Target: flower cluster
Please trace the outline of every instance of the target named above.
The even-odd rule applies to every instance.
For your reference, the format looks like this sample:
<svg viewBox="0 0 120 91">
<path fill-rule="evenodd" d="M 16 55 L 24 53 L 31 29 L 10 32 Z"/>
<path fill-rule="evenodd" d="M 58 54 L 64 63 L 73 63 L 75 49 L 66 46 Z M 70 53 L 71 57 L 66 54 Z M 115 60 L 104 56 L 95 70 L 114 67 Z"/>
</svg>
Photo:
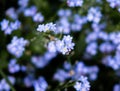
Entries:
<svg viewBox="0 0 120 91">
<path fill-rule="evenodd" d="M 81 76 L 75 84 L 74 87 L 76 90 L 77 91 L 89 91 L 90 87 L 90 85 L 87 79 L 87 77 Z"/>
<path fill-rule="evenodd" d="M 3 19 L 5 20 L 1 21 L 0 26 L 1 24 L 1 30 L 4 31 L 5 34 L 7 35 L 12 33 L 12 31 L 19 29 L 21 25 L 20 21 L 16 20 L 15 22 L 10 22 L 9 24 L 9 20 Z"/>
<path fill-rule="evenodd" d="M 18 5 L 25 8 L 25 7 L 29 6 L 28 5 L 29 0 L 18 0 Z"/>
<path fill-rule="evenodd" d="M 51 59 L 55 57 L 57 55 L 55 53 L 47 52 L 42 56 L 32 56 L 31 61 L 37 68 L 42 68 L 46 66 L 51 60 Z"/>
<path fill-rule="evenodd" d="M 42 24 L 38 25 L 37 31 L 41 32 L 54 31 L 55 33 L 56 28 L 56 24 L 54 24 L 51 22 L 52 23 L 48 23 L 44 25 L 45 24 L 40 25 Z"/>
<path fill-rule="evenodd" d="M 68 34 L 72 32 L 72 31 L 75 32 L 81 31 L 82 28 L 85 23 L 86 25 L 87 20 L 86 16 L 83 16 L 79 14 L 74 13 L 76 14 L 72 14 L 73 12 L 69 9 L 60 9 L 58 12 L 59 20 L 56 21 L 56 26 L 57 28 L 55 33 L 61 33 Z"/>
<path fill-rule="evenodd" d="M 100 22 L 102 15 L 100 11 L 100 8 L 98 7 L 91 7 L 88 11 L 87 20 L 91 22 L 98 23 Z"/>
<path fill-rule="evenodd" d="M 67 0 L 67 3 L 69 7 L 73 7 L 82 6 L 83 2 L 83 0 Z"/>
<path fill-rule="evenodd" d="M 8 69 L 10 73 L 14 73 L 19 72 L 20 69 L 20 65 L 15 63 L 17 62 L 16 59 L 11 59 L 9 64 L 8 65 Z"/>
<path fill-rule="evenodd" d="M 36 6 L 32 6 L 28 8 L 27 8 L 23 11 L 25 16 L 28 17 L 32 17 L 33 21 L 36 22 L 43 22 L 44 21 L 44 17 L 41 12 L 37 12 L 37 10 Z"/>
<path fill-rule="evenodd" d="M 46 91 L 46 90 L 48 86 L 48 85 L 44 78 L 43 77 L 39 77 L 39 79 L 34 82 L 34 86 L 35 90 L 33 91 Z"/>
<path fill-rule="evenodd" d="M 70 63 L 66 62 L 64 62 L 63 68 L 65 69 L 58 69 L 54 75 L 54 79 L 58 81 L 63 82 L 68 79 L 73 78 L 71 79 L 78 80 L 81 76 L 82 75 L 87 75 L 90 80 L 93 81 L 97 79 L 97 75 L 99 71 L 99 68 L 96 66 L 87 66 L 82 62 L 78 62 L 75 64 L 74 64 L 73 68 L 72 65 Z"/>
<path fill-rule="evenodd" d="M 30 90 L 31 91 L 66 91 L 66 90 L 70 91 L 74 90 L 79 91 L 87 91 L 94 90 L 98 91 L 101 90 L 105 91 L 109 91 L 113 88 L 113 91 L 120 91 L 119 76 L 120 78 L 120 26 L 119 17 L 120 9 L 120 0 L 58 0 L 55 1 L 51 0 L 18 0 L 18 2 L 11 0 L 16 3 L 14 8 L 10 3 L 8 7 L 7 5 L 9 1 L 5 2 L 1 0 L 0 3 L 1 8 L 0 11 L 4 13 L 0 14 L 1 19 L 0 24 L 0 63 L 0 91 L 4 91 L 19 90 L 23 91 L 25 89 L 26 91 Z M 106 81 L 103 81 L 105 77 Z M 109 82 L 111 84 L 105 84 Z M 110 78 L 112 80 L 107 80 Z M 115 10 L 118 9 L 118 11 Z"/>
<path fill-rule="evenodd" d="M 72 41 L 72 37 L 69 35 L 65 36 L 64 36 L 62 40 L 55 39 L 57 40 L 53 41 L 52 41 L 48 43 L 48 47 L 47 47 L 49 52 L 59 52 L 63 54 L 63 55 L 67 54 L 73 49 L 75 45 Z"/>
<path fill-rule="evenodd" d="M 0 90 L 3 91 L 10 91 L 10 87 L 8 83 L 7 83 L 5 79 L 2 79 L 0 82 Z M 11 76 L 6 77 L 8 78 L 12 85 L 16 84 L 15 83 L 15 78 Z"/>
<path fill-rule="evenodd" d="M 14 36 L 10 44 L 7 45 L 7 49 L 9 52 L 10 53 L 18 58 L 22 56 L 24 51 L 25 51 L 25 48 L 24 48 L 28 43 L 28 41 L 26 40 L 23 39 L 25 38 L 19 38 L 16 36 Z"/>
</svg>

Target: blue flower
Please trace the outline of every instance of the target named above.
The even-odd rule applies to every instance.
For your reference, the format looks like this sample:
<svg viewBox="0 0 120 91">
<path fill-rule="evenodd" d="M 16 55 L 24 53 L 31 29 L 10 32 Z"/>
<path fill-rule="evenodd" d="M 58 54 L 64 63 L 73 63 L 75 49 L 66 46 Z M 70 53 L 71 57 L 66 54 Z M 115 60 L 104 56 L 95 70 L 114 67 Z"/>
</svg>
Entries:
<svg viewBox="0 0 120 91">
<path fill-rule="evenodd" d="M 97 54 L 97 50 L 98 46 L 96 42 L 93 42 L 89 44 L 86 48 L 86 52 L 91 55 L 96 55 Z"/>
<path fill-rule="evenodd" d="M 73 7 L 82 6 L 83 2 L 83 0 L 67 0 L 67 3 L 69 7 Z"/>
<path fill-rule="evenodd" d="M 14 22 L 10 22 L 10 23 L 9 25 L 9 21 L 5 19 L 0 23 L 1 27 L 1 30 L 4 31 L 5 34 L 8 35 L 6 34 L 11 34 L 12 32 L 13 31 L 19 29 L 21 25 L 21 22 L 18 20 L 17 20 Z"/>
<path fill-rule="evenodd" d="M 65 9 L 60 9 L 58 12 L 58 16 L 61 17 L 67 17 L 71 16 L 72 12 L 70 9 L 67 9 L 63 10 Z"/>
<path fill-rule="evenodd" d="M 33 85 L 34 81 L 34 76 L 33 75 L 29 75 L 24 78 L 24 83 L 26 87 L 31 87 Z"/>
<path fill-rule="evenodd" d="M 98 7 L 91 7 L 88 11 L 88 13 L 87 17 L 88 21 L 91 21 L 95 23 L 99 23 L 101 19 L 102 15 L 100 11 L 100 8 Z"/>
<path fill-rule="evenodd" d="M 6 15 L 13 19 L 14 20 L 16 20 L 18 17 L 18 15 L 15 9 L 15 8 L 12 7 L 10 8 L 6 11 Z"/>
<path fill-rule="evenodd" d="M 113 90 L 114 91 L 120 91 L 120 84 L 115 84 Z"/>
<path fill-rule="evenodd" d="M 34 65 L 38 68 L 42 68 L 46 66 L 51 60 L 51 59 L 55 57 L 57 55 L 55 53 L 47 52 L 42 56 L 32 56 L 31 60 Z"/>
<path fill-rule="evenodd" d="M 55 33 L 56 28 L 56 24 L 54 24 L 51 22 L 46 24 L 44 25 L 45 24 L 40 25 L 42 24 L 38 25 L 37 31 L 41 32 L 54 31 Z"/>
<path fill-rule="evenodd" d="M 29 0 L 18 0 L 18 5 L 24 8 L 27 7 Z"/>
<path fill-rule="evenodd" d="M 15 59 L 11 59 L 9 64 L 8 65 L 8 69 L 10 73 L 15 73 L 19 71 L 20 71 L 20 65 L 15 63 L 18 61 Z"/>
<path fill-rule="evenodd" d="M 62 69 L 58 69 L 56 73 L 55 73 L 53 78 L 55 79 L 53 80 L 59 80 L 57 81 L 63 82 L 70 77 L 70 74 L 64 70 Z"/>
<path fill-rule="evenodd" d="M 74 87 L 76 90 L 77 91 L 89 91 L 90 87 L 90 83 L 88 82 L 87 77 L 81 76 L 75 84 Z"/>
<path fill-rule="evenodd" d="M 115 46 L 111 43 L 107 42 L 102 43 L 99 47 L 99 50 L 103 53 L 109 53 L 115 50 Z"/>
<path fill-rule="evenodd" d="M 10 23 L 10 27 L 12 30 L 16 30 L 20 28 L 21 24 L 22 23 L 18 20 L 14 21 L 16 22 L 12 22 Z"/>
<path fill-rule="evenodd" d="M 4 78 L 0 81 L 0 91 L 10 91 L 10 86 L 9 85 Z M 14 77 L 10 76 L 8 76 L 8 80 L 10 81 L 12 85 L 14 85 L 16 80 L 15 79 Z"/>
<path fill-rule="evenodd" d="M 53 52 L 59 52 L 63 54 L 63 55 L 68 54 L 69 54 L 70 51 L 73 50 L 73 49 L 75 45 L 72 41 L 72 37 L 69 35 L 65 36 L 64 36 L 62 40 L 57 39 L 54 41 L 52 41 L 48 43 L 48 48 L 47 46 L 48 50 L 48 51 Z"/>
<path fill-rule="evenodd" d="M 1 27 L 2 32 L 3 31 L 7 29 L 9 25 L 9 21 L 5 19 L 2 19 L 4 20 L 0 23 Z"/>
<path fill-rule="evenodd" d="M 36 13 L 33 17 L 33 21 L 38 22 L 43 22 L 44 20 L 44 16 L 40 13 Z"/>
<path fill-rule="evenodd" d="M 24 12 L 24 16 L 29 17 L 31 16 L 32 18 L 36 13 L 37 11 L 37 7 L 36 6 L 32 6 L 30 7 L 25 9 Z"/>
<path fill-rule="evenodd" d="M 16 36 L 14 36 L 10 44 L 7 45 L 7 49 L 9 52 L 10 53 L 18 58 L 22 56 L 25 49 L 24 47 L 28 44 L 28 41 L 26 40 L 23 39 L 25 38 L 19 38 Z"/>
<path fill-rule="evenodd" d="M 47 82 L 46 81 L 43 77 L 39 77 L 39 79 L 34 82 L 33 85 L 35 90 L 33 91 L 46 91 L 46 90 L 48 86 Z"/>
</svg>

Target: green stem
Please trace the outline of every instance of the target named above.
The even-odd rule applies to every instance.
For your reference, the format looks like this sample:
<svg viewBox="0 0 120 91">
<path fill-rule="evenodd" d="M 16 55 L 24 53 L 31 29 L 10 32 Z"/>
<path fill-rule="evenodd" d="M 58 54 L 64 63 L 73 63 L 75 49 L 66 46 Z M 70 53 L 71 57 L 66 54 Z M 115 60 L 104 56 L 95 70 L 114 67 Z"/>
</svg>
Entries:
<svg viewBox="0 0 120 91">
<path fill-rule="evenodd" d="M 67 61 L 71 64 L 72 64 L 71 61 L 70 56 L 71 55 L 67 56 Z"/>
<path fill-rule="evenodd" d="M 62 84 L 58 85 L 54 90 L 55 91 L 61 91 L 61 90 L 72 86 L 76 83 L 74 81 L 70 82 L 69 80 L 69 82 Z"/>
<path fill-rule="evenodd" d="M 12 91 L 16 91 L 9 80 L 1 69 L 0 70 L 0 75 L 4 78 L 11 88 Z"/>
<path fill-rule="evenodd" d="M 62 31 L 59 36 L 59 39 L 61 39 L 63 34 Z"/>
</svg>

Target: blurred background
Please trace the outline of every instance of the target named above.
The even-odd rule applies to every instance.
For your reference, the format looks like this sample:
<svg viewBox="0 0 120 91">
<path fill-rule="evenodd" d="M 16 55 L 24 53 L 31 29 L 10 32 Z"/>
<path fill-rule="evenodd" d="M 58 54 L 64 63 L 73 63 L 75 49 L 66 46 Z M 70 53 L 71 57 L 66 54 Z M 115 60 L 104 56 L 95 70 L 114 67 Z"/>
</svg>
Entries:
<svg viewBox="0 0 120 91">
<path fill-rule="evenodd" d="M 41 91 L 76 91 L 73 86 L 67 86 L 64 88 L 60 88 L 63 87 L 71 80 L 77 80 L 81 74 L 82 75 L 87 76 L 90 83 L 90 91 L 120 91 L 120 39 L 120 9 L 119 11 L 120 6 L 120 2 L 109 0 L 83 0 L 83 4 L 81 6 L 71 7 L 68 2 L 73 0 L 0 0 L 0 50 L 0 91 L 14 91 L 40 91 L 36 89 L 37 87 L 36 82 L 41 83 L 43 82 L 43 88 L 45 87 L 47 81 L 47 89 Z M 47 45 L 51 40 L 55 38 L 62 39 L 66 35 L 71 35 L 75 44 L 74 48 L 72 51 L 65 55 L 57 52 L 53 53 L 49 52 Z M 10 51 L 14 50 L 12 46 L 8 50 L 8 45 L 12 43 L 14 35 L 28 41 L 29 43 L 26 42 L 24 51 L 21 55 Z M 50 22 L 53 22 L 57 27 L 56 33 L 51 32 L 43 33 L 37 31 L 38 24 L 46 24 Z M 13 30 L 6 30 L 2 28 L 8 23 L 1 24 L 5 18 L 10 24 L 16 22 L 16 20 L 20 20 L 13 26 Z M 18 45 L 24 44 L 22 42 L 15 40 L 14 43 L 18 43 Z M 14 84 L 11 84 L 12 82 L 7 86 L 11 78 Z M 37 81 L 41 77 L 42 82 Z M 3 79 L 9 79 L 6 83 Z M 42 78 L 43 76 L 46 81 L 45 83 Z M 19 50 L 19 46 L 15 51 Z M 63 28 L 63 31 L 59 30 Z M 3 85 L 6 88 L 2 88 Z M 39 13 L 36 17 L 35 15 Z"/>
</svg>

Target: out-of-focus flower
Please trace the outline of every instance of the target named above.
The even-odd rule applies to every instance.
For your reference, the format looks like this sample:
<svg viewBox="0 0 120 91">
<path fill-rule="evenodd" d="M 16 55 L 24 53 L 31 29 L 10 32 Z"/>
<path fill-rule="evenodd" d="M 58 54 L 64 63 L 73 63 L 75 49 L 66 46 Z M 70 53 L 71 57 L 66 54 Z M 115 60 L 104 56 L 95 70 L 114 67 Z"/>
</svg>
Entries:
<svg viewBox="0 0 120 91">
<path fill-rule="evenodd" d="M 55 73 L 53 78 L 55 79 L 53 80 L 59 80 L 57 81 L 63 82 L 70 77 L 70 74 L 64 70 L 60 69 L 58 69 L 56 73 Z"/>
<path fill-rule="evenodd" d="M 24 78 L 24 83 L 26 87 L 31 87 L 33 85 L 34 81 L 34 77 L 31 75 L 29 75 Z"/>
<path fill-rule="evenodd" d="M 119 62 L 120 58 L 120 53 L 115 53 L 117 54 L 113 57 L 110 55 L 107 56 L 103 58 L 102 62 L 104 63 L 102 64 L 106 64 L 105 65 L 110 67 L 114 69 L 115 70 L 116 70 L 120 69 L 120 60 Z"/>
<path fill-rule="evenodd" d="M 83 2 L 83 0 L 67 0 L 67 3 L 69 7 L 75 7 L 82 6 Z"/>
<path fill-rule="evenodd" d="M 32 56 L 31 60 L 34 65 L 38 68 L 42 68 L 46 66 L 51 60 L 53 58 L 56 56 L 56 53 L 47 52 L 42 56 Z"/>
<path fill-rule="evenodd" d="M 88 44 L 88 46 L 86 48 L 86 52 L 91 55 L 96 55 L 98 46 L 96 42 L 95 42 Z"/>
<path fill-rule="evenodd" d="M 70 9 L 65 9 L 67 10 L 61 9 L 58 11 L 58 16 L 61 17 L 67 17 L 71 16 L 72 12 Z"/>
<path fill-rule="evenodd" d="M 10 28 L 13 30 L 18 30 L 16 29 L 20 28 L 21 24 L 21 22 L 17 20 L 15 22 L 11 22 L 10 24 Z"/>
<path fill-rule="evenodd" d="M 44 20 L 44 16 L 40 13 L 36 13 L 33 17 L 33 21 L 38 22 L 43 22 Z"/>
<path fill-rule="evenodd" d="M 76 90 L 77 91 L 89 91 L 90 87 L 90 83 L 88 82 L 87 77 L 81 76 L 75 84 L 74 87 Z"/>
<path fill-rule="evenodd" d="M 120 91 L 120 84 L 115 84 L 113 90 L 114 91 Z"/>
<path fill-rule="evenodd" d="M 100 11 L 100 8 L 98 7 L 91 7 L 88 11 L 88 13 L 87 17 L 88 21 L 91 21 L 95 23 L 99 23 L 101 19 L 102 15 Z"/>
<path fill-rule="evenodd" d="M 20 71 L 20 65 L 15 63 L 18 61 L 15 59 L 11 59 L 9 64 L 8 65 L 8 69 L 10 73 L 15 73 L 19 71 Z"/>
<path fill-rule="evenodd" d="M 12 32 L 13 31 L 19 29 L 21 25 L 21 22 L 17 20 L 14 22 L 10 22 L 10 23 L 9 25 L 9 21 L 5 19 L 1 22 L 1 30 L 4 31 L 5 34 L 8 35 L 6 34 L 11 34 Z"/>
<path fill-rule="evenodd" d="M 82 62 L 78 62 L 75 64 L 73 65 L 75 66 L 71 66 L 71 64 L 67 62 L 65 62 L 63 66 L 65 68 L 63 69 L 58 69 L 54 75 L 53 79 L 54 77 L 54 79 L 59 81 L 62 82 L 66 81 L 68 79 L 78 80 L 81 76 L 82 75 L 87 75 L 90 80 L 92 81 L 96 80 L 97 76 L 98 71 L 99 73 L 99 68 L 98 67 L 94 65 L 95 66 L 87 66 Z"/>
<path fill-rule="evenodd" d="M 34 81 L 33 85 L 34 87 L 34 91 L 46 91 L 46 90 L 48 86 L 48 85 L 44 78 L 43 77 L 39 77 L 39 79 L 35 81 Z"/>
<path fill-rule="evenodd" d="M 22 56 L 25 49 L 24 47 L 28 44 L 28 41 L 26 40 L 23 39 L 25 38 L 19 38 L 16 36 L 14 36 L 10 44 L 7 45 L 7 49 L 9 52 L 10 53 L 18 58 Z"/>
<path fill-rule="evenodd" d="M 16 20 L 18 17 L 18 15 L 15 9 L 15 8 L 12 7 L 10 8 L 6 11 L 6 15 L 13 19 L 14 20 Z"/>
<path fill-rule="evenodd" d="M 18 4 L 19 6 L 24 8 L 28 6 L 28 4 L 29 0 L 18 0 Z"/>
<path fill-rule="evenodd" d="M 75 14 L 73 17 L 73 21 L 70 26 L 71 26 L 71 30 L 74 31 L 80 31 L 82 29 L 83 25 L 83 24 L 87 23 L 87 18 L 84 16 L 80 16 L 79 14 Z"/>
<path fill-rule="evenodd" d="M 8 26 L 9 22 L 9 21 L 5 19 L 2 19 L 4 20 L 0 23 L 1 27 L 2 32 L 3 31 L 8 28 L 9 24 Z"/>
<path fill-rule="evenodd" d="M 0 81 L 0 91 L 10 91 L 10 86 L 9 85 L 4 78 Z M 13 86 L 15 83 L 15 78 L 11 76 L 8 76 L 8 79 L 11 83 Z"/>
<path fill-rule="evenodd" d="M 36 6 L 32 6 L 30 7 L 25 9 L 24 11 L 24 15 L 27 17 L 32 17 L 36 14 L 37 10 L 37 7 Z"/>
<path fill-rule="evenodd" d="M 70 25 L 69 21 L 67 17 L 62 17 L 59 19 L 60 20 L 56 22 L 57 29 L 56 29 L 55 33 L 60 33 L 69 34 L 70 32 Z"/>
<path fill-rule="evenodd" d="M 99 50 L 103 53 L 109 53 L 113 51 L 114 49 L 115 51 L 115 46 L 108 42 L 106 42 L 102 43 L 99 47 Z"/>
</svg>

